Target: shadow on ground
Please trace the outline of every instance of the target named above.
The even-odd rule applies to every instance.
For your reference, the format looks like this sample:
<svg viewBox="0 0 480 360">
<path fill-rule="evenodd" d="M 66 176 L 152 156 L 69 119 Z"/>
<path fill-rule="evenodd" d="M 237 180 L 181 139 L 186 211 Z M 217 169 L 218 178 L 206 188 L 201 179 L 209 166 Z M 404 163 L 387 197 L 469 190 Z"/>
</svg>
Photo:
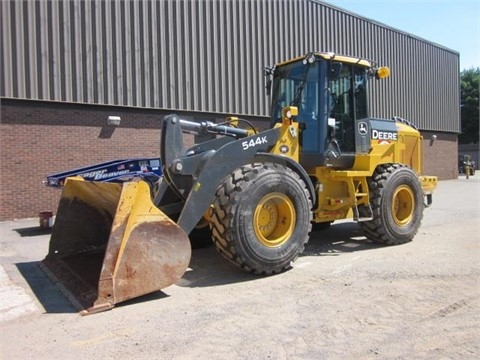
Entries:
<svg viewBox="0 0 480 360">
<path fill-rule="evenodd" d="M 24 278 L 30 287 L 34 294 L 45 310 L 46 313 L 67 313 L 78 312 L 63 294 L 58 287 L 53 284 L 40 267 L 40 262 L 38 261 L 31 262 L 17 263 L 16 265 L 20 273 Z"/>
<path fill-rule="evenodd" d="M 13 229 L 22 237 L 30 237 L 43 235 L 47 235 L 52 233 L 52 228 L 41 228 L 38 226 L 34 227 L 23 228 Z"/>
<path fill-rule="evenodd" d="M 40 262 L 36 261 L 32 262 L 17 263 L 16 265 L 20 273 L 24 278 L 30 287 L 35 296 L 45 310 L 45 313 L 75 313 L 83 309 L 74 306 L 69 299 L 70 294 L 64 292 L 58 287 L 50 279 L 40 267 Z M 156 291 L 156 292 L 123 302 L 114 306 L 117 307 L 127 306 L 148 301 L 161 299 L 167 297 L 167 295 L 161 291 Z"/>
<path fill-rule="evenodd" d="M 365 237 L 359 226 L 356 222 L 344 222 L 336 224 L 335 223 L 327 229 L 314 232 L 312 232 L 310 239 L 304 251 L 301 256 L 338 256 L 343 253 L 347 253 L 372 250 L 383 247 L 384 245 L 372 242 Z"/>
<path fill-rule="evenodd" d="M 218 286 L 256 280 L 263 276 L 254 275 L 241 270 L 220 256 L 213 245 L 202 249 L 197 249 L 192 252 L 192 257 L 189 268 L 182 278 L 176 285 L 183 287 L 201 287 Z M 302 256 L 340 256 L 344 253 L 373 250 L 383 246 L 366 240 L 356 223 L 349 223 L 333 224 L 329 229 L 313 232 Z M 44 308 L 46 313 L 74 313 L 81 310 L 72 305 L 68 298 L 43 271 L 40 266 L 40 261 L 17 263 L 16 266 L 29 285 L 35 295 Z M 115 305 L 117 307 L 126 306 L 164 298 L 168 296 L 162 290 Z M 26 228 L 15 230 L 23 236 L 33 236 L 40 228 Z"/>
<path fill-rule="evenodd" d="M 196 287 L 217 286 L 248 281 L 256 280 L 263 277 L 244 272 L 226 260 L 216 251 L 214 245 L 206 248 L 194 250 L 192 254 L 192 259 L 190 263 L 190 269 L 176 285 L 184 287 Z M 364 236 L 357 223 L 351 222 L 345 222 L 331 225 L 328 229 L 312 232 L 310 239 L 304 251 L 300 256 L 339 256 L 343 253 L 347 253 L 373 250 L 383 246 L 370 241 Z"/>
</svg>

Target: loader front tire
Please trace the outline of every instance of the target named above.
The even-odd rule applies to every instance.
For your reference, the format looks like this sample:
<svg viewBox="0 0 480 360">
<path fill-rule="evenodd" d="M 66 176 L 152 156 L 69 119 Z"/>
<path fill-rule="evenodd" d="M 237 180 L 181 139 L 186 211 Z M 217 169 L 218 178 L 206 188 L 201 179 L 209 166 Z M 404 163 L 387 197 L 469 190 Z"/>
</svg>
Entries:
<svg viewBox="0 0 480 360">
<path fill-rule="evenodd" d="M 370 192 L 370 203 L 373 213 L 373 218 L 371 221 L 361 222 L 360 224 L 365 235 L 369 239 L 375 242 L 391 245 L 398 245 L 411 241 L 419 229 L 423 216 L 424 205 L 423 202 L 423 192 L 418 177 L 411 169 L 404 165 L 398 164 L 388 164 L 379 166 L 372 177 L 368 181 Z"/>
<path fill-rule="evenodd" d="M 312 216 L 311 210 L 312 204 L 309 192 L 305 184 L 295 172 L 284 166 L 272 163 L 246 165 L 240 168 L 224 180 L 217 190 L 215 199 L 211 226 L 213 241 L 220 254 L 234 264 L 247 271 L 259 274 L 271 274 L 281 272 L 289 268 L 304 249 L 310 233 Z"/>
</svg>

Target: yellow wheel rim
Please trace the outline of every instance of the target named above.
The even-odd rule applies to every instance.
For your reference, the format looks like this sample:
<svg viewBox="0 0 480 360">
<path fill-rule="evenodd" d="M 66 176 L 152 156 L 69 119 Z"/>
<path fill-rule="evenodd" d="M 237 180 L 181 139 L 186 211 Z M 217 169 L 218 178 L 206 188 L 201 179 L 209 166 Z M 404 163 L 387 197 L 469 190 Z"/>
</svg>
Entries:
<svg viewBox="0 0 480 360">
<path fill-rule="evenodd" d="M 393 196 L 392 207 L 392 213 L 393 219 L 398 226 L 404 226 L 410 223 L 414 215 L 415 201 L 414 195 L 412 189 L 406 185 L 402 185 L 396 189 Z"/>
<path fill-rule="evenodd" d="M 292 202 L 285 194 L 279 193 L 270 193 L 262 198 L 256 207 L 253 220 L 255 233 L 260 242 L 267 247 L 277 247 L 288 241 L 293 232 L 296 219 L 295 210 Z"/>
</svg>

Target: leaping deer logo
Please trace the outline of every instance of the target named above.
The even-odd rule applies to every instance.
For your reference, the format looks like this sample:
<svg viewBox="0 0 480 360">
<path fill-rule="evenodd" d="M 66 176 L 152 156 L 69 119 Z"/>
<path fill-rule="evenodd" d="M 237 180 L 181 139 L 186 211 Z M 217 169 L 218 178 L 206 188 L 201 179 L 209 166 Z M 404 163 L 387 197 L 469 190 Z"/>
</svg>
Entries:
<svg viewBox="0 0 480 360">
<path fill-rule="evenodd" d="M 367 135 L 368 131 L 368 127 L 366 123 L 364 122 L 360 122 L 358 125 L 358 131 L 360 135 Z"/>
</svg>

